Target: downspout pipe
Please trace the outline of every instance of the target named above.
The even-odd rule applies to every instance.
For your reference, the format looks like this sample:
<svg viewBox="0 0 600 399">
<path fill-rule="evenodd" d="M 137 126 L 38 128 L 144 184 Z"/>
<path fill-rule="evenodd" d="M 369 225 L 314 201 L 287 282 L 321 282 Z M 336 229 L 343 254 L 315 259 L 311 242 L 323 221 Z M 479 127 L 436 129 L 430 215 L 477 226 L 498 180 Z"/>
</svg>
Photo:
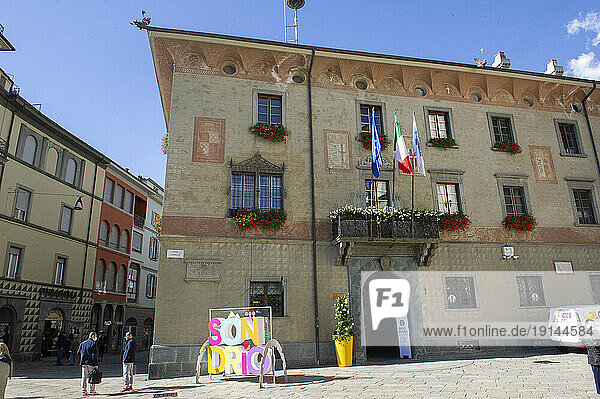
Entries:
<svg viewBox="0 0 600 399">
<path fill-rule="evenodd" d="M 600 161 L 598 155 L 597 147 L 596 147 L 593 135 L 592 129 L 587 110 L 586 101 L 596 88 L 596 83 L 594 82 L 592 88 L 583 99 L 582 102 L 585 117 L 591 141 L 595 159 L 599 175 L 600 175 Z"/>
<path fill-rule="evenodd" d="M 309 141 L 310 149 L 309 153 L 310 159 L 310 173 L 311 203 L 311 228 L 312 250 L 313 293 L 314 318 L 315 332 L 315 353 L 316 365 L 320 366 L 319 328 L 318 297 L 317 255 L 316 230 L 315 199 L 315 184 L 314 161 L 314 150 L 312 102 L 312 71 L 315 54 L 314 47 L 311 51 L 311 57 L 310 66 L 308 72 L 308 113 Z"/>
<path fill-rule="evenodd" d="M 88 254 L 92 215 L 93 211 L 96 183 L 98 168 L 98 162 L 95 162 L 94 174 L 92 192 L 90 204 L 90 211 L 88 217 L 88 223 L 84 254 L 84 258 L 82 274 L 80 296 L 79 303 L 83 303 L 83 299 L 85 279 L 87 266 L 87 260 Z"/>
</svg>

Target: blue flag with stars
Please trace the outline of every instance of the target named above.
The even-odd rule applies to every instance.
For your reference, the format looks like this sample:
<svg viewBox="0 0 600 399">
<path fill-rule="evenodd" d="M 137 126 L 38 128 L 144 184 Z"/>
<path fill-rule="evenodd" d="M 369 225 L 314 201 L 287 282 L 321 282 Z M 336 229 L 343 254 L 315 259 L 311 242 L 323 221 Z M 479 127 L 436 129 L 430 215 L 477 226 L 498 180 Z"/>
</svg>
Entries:
<svg viewBox="0 0 600 399">
<path fill-rule="evenodd" d="M 372 141 L 372 173 L 375 178 L 379 177 L 381 168 L 383 163 L 381 153 L 381 144 L 375 121 L 375 113 L 373 108 L 372 113 L 371 123 Z"/>
</svg>

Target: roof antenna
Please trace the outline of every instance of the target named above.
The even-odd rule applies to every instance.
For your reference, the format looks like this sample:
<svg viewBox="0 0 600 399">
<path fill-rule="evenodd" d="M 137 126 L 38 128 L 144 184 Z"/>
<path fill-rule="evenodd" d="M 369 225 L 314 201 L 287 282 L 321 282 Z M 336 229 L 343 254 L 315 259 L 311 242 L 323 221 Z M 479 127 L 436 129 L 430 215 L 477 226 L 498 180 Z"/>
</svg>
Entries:
<svg viewBox="0 0 600 399">
<path fill-rule="evenodd" d="M 298 21 L 297 17 L 298 9 L 302 8 L 305 4 L 305 0 L 284 0 L 283 12 L 284 16 L 284 37 L 285 43 L 291 43 L 298 44 Z M 287 26 L 286 6 L 294 10 L 294 24 Z M 288 40 L 288 29 L 292 28 L 294 29 L 294 39 Z"/>
</svg>

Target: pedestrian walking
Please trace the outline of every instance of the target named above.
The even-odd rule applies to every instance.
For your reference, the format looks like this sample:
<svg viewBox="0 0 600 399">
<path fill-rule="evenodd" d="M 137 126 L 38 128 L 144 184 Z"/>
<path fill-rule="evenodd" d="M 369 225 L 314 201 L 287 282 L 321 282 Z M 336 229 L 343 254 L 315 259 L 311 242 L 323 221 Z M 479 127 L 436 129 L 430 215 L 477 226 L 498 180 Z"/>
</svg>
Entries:
<svg viewBox="0 0 600 399">
<path fill-rule="evenodd" d="M 133 391 L 133 379 L 135 367 L 135 361 L 136 343 L 130 331 L 128 331 L 125 336 L 126 340 L 123 350 L 122 357 L 123 370 L 124 386 L 122 392 L 129 391 Z"/>
<path fill-rule="evenodd" d="M 75 364 L 75 356 L 78 349 L 80 343 L 78 337 L 78 335 L 70 334 L 69 337 L 69 343 L 70 341 L 69 350 L 69 366 L 71 366 Z"/>
<path fill-rule="evenodd" d="M 62 366 L 62 359 L 65 353 L 65 350 L 68 350 L 68 344 L 66 335 L 64 331 L 61 331 L 57 339 L 57 352 L 56 365 L 58 366 Z"/>
<path fill-rule="evenodd" d="M 106 350 L 107 344 L 107 338 L 103 331 L 100 331 L 100 335 L 98 338 L 98 345 L 99 357 L 98 359 L 101 363 L 103 360 L 103 356 Z"/>
<path fill-rule="evenodd" d="M 98 368 L 98 349 L 96 341 L 98 340 L 97 334 L 94 332 L 90 332 L 89 338 L 80 344 L 77 353 L 82 370 L 81 379 L 82 396 L 87 396 L 87 384 L 88 377 L 91 371 Z M 89 395 L 96 395 L 95 384 L 90 384 Z"/>
<path fill-rule="evenodd" d="M 0 342 L 0 399 L 5 399 L 5 390 L 7 385 L 8 379 L 12 378 L 13 367 L 13 363 L 10 354 L 8 346 L 4 342 Z"/>
</svg>

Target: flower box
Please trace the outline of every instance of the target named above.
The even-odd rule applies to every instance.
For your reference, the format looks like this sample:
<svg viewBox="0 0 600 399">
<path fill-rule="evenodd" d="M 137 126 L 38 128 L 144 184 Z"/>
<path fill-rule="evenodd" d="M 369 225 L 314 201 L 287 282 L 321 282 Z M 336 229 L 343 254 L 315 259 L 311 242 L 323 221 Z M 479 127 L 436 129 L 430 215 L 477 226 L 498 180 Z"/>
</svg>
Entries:
<svg viewBox="0 0 600 399">
<path fill-rule="evenodd" d="M 445 213 L 440 216 L 439 227 L 441 231 L 449 231 L 466 230 L 471 222 L 469 218 L 465 214 L 461 213 Z"/>
<path fill-rule="evenodd" d="M 285 222 L 287 217 L 285 211 L 281 210 L 271 210 L 263 213 L 260 209 L 254 208 L 239 208 L 230 210 L 231 215 L 234 219 L 237 226 L 242 230 L 248 230 L 256 228 L 272 231 L 281 228 Z"/>
<path fill-rule="evenodd" d="M 495 142 L 492 148 L 498 151 L 506 152 L 510 153 L 515 154 L 522 152 L 521 147 L 517 144 L 511 141 L 506 140 L 504 141 Z"/>
<path fill-rule="evenodd" d="M 428 141 L 429 145 L 435 147 L 443 148 L 445 149 L 449 148 L 456 147 L 458 146 L 456 140 L 453 138 L 448 137 L 444 138 L 433 138 Z"/>
<path fill-rule="evenodd" d="M 506 216 L 503 222 L 504 228 L 508 230 L 525 231 L 531 231 L 535 229 L 537 223 L 535 217 L 532 215 L 517 215 L 515 216 Z"/>
<path fill-rule="evenodd" d="M 270 124 L 260 122 L 250 128 L 250 131 L 257 136 L 263 138 L 268 141 L 276 143 L 284 142 L 285 144 L 288 131 L 284 126 L 280 124 Z"/>
<path fill-rule="evenodd" d="M 169 135 L 167 131 L 161 138 L 161 150 L 163 154 L 166 154 L 168 150 L 168 141 Z"/>
<path fill-rule="evenodd" d="M 364 149 L 371 150 L 372 143 L 372 136 L 371 132 L 361 131 L 359 138 L 359 140 L 363 146 Z M 379 137 L 381 145 L 381 149 L 382 151 L 386 150 L 390 143 L 389 139 L 385 133 L 379 133 Z"/>
</svg>

